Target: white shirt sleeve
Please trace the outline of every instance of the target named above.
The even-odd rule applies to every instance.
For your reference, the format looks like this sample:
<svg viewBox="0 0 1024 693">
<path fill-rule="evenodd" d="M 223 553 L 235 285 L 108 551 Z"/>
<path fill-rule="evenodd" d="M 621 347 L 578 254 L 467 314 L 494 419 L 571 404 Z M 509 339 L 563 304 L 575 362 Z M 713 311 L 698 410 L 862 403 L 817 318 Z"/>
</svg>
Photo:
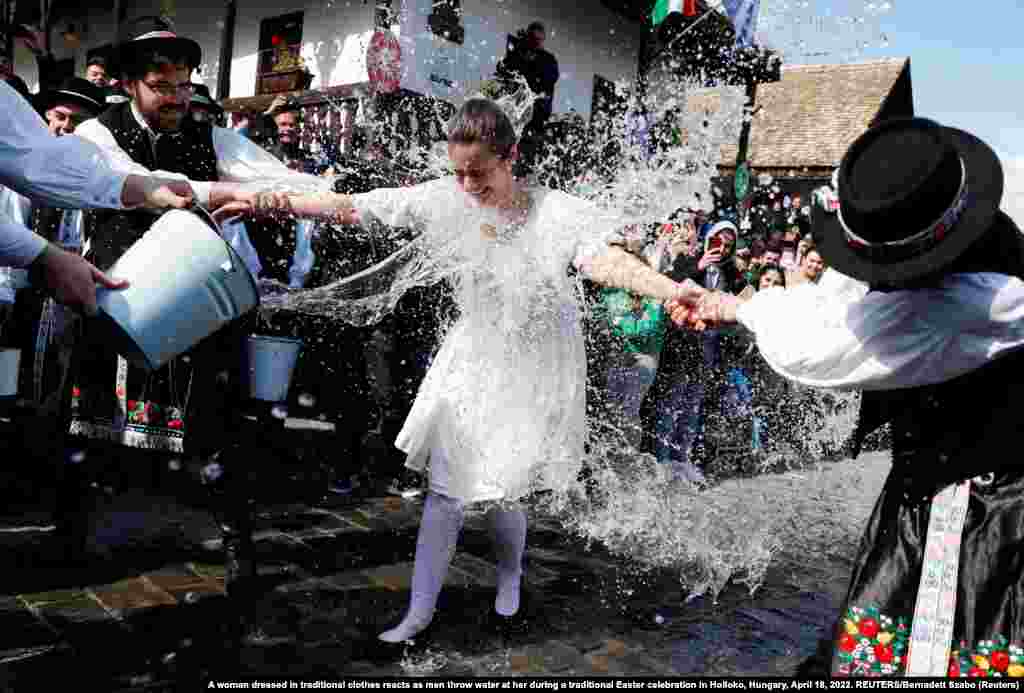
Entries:
<svg viewBox="0 0 1024 693">
<path fill-rule="evenodd" d="M 31 220 L 32 204 L 30 200 L 24 196 L 19 194 L 12 189 L 0 186 L 0 213 L 6 216 L 9 220 L 29 228 L 32 226 Z"/>
<path fill-rule="evenodd" d="M 76 136 L 52 137 L 38 115 L 24 99 L 6 83 L 0 82 L 0 107 L 4 112 L 4 117 L 0 119 L 0 183 L 43 204 L 73 208 L 122 208 L 121 195 L 126 175 L 112 168 L 103 153 L 94 145 Z"/>
<path fill-rule="evenodd" d="M 42 251 L 46 245 L 45 239 L 32 231 L 27 227 L 12 220 L 5 215 L 0 214 L 0 266 L 8 266 L 18 268 L 24 267 L 31 263 Z"/>
<path fill-rule="evenodd" d="M 807 283 L 788 290 L 777 288 L 762 291 L 738 309 L 738 321 L 754 333 L 759 349 L 771 367 L 786 378 L 814 387 L 869 390 L 906 388 L 934 384 L 956 378 L 1024 345 L 1024 282 L 1016 278 L 990 273 L 950 275 L 937 288 L 908 291 L 857 293 Z"/>
</svg>

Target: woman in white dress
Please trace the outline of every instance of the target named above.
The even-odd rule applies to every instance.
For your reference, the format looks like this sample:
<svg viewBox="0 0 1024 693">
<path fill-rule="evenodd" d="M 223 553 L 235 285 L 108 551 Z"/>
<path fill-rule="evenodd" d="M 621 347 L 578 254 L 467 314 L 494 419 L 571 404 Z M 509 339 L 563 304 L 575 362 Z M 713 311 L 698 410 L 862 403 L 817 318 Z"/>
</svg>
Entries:
<svg viewBox="0 0 1024 693">
<path fill-rule="evenodd" d="M 448 127 L 448 154 L 455 175 L 408 188 L 382 189 L 354 196 L 324 195 L 315 203 L 294 198 L 292 211 L 304 216 L 316 214 L 342 223 L 416 228 L 420 235 L 409 245 L 409 259 L 390 282 L 386 305 L 373 307 L 369 320 L 394 306 L 405 289 L 444 279 L 453 285 L 460 311 L 425 378 L 396 445 L 407 454 L 407 467 L 429 471 L 429 488 L 417 543 L 410 608 L 400 624 L 379 636 L 385 642 L 398 643 L 416 636 L 429 624 L 455 548 L 467 506 L 483 503 L 492 517 L 498 553 L 496 612 L 505 617 L 517 614 L 527 519 L 518 501 L 536 489 L 564 490 L 575 482 L 584 457 L 586 362 L 576 289 L 568 271 L 570 264 L 597 282 L 663 300 L 691 296 L 692 288 L 674 282 L 612 244 L 624 223 L 587 202 L 551 189 L 524 186 L 511 174 L 517 151 L 515 128 L 500 106 L 487 98 L 468 99 Z"/>
</svg>

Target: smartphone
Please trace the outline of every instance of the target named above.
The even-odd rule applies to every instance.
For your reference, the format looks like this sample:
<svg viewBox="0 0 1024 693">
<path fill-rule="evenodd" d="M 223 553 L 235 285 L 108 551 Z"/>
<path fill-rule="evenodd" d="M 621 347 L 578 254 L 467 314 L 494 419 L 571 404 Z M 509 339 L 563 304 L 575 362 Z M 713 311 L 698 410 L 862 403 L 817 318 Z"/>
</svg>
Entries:
<svg viewBox="0 0 1024 693">
<path fill-rule="evenodd" d="M 708 246 L 708 252 L 721 251 L 723 244 L 723 240 L 720 235 L 716 235 L 709 241 Z"/>
</svg>

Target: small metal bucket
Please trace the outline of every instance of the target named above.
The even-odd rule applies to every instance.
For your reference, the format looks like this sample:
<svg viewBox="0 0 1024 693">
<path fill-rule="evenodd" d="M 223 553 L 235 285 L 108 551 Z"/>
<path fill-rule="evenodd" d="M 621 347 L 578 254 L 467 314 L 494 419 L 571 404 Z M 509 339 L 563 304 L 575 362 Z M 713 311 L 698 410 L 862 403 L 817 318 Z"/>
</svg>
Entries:
<svg viewBox="0 0 1024 693">
<path fill-rule="evenodd" d="M 247 337 L 246 354 L 246 364 L 249 396 L 262 401 L 273 402 L 286 402 L 293 371 L 302 346 L 301 340 L 255 335 Z"/>
</svg>

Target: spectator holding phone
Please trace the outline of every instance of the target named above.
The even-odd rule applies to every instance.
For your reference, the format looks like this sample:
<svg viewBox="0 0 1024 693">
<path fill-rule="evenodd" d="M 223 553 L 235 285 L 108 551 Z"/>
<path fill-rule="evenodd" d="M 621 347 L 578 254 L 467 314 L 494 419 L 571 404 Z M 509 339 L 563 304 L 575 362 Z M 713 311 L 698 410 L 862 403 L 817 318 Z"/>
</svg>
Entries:
<svg viewBox="0 0 1024 693">
<path fill-rule="evenodd" d="M 665 342 L 655 387 L 655 454 L 659 463 L 672 465 L 674 475 L 695 483 L 704 482 L 704 474 L 691 456 L 700 434 L 703 421 L 703 407 L 708 384 L 716 389 L 723 381 L 720 372 L 719 334 L 713 331 L 697 334 L 678 329 L 670 329 Z M 737 284 L 738 272 L 733 261 L 733 251 L 738 233 L 733 222 L 721 221 L 711 226 L 705 240 L 702 254 L 680 255 L 665 273 L 677 281 L 691 279 L 707 288 L 714 287 L 721 291 L 732 292 Z"/>
</svg>

